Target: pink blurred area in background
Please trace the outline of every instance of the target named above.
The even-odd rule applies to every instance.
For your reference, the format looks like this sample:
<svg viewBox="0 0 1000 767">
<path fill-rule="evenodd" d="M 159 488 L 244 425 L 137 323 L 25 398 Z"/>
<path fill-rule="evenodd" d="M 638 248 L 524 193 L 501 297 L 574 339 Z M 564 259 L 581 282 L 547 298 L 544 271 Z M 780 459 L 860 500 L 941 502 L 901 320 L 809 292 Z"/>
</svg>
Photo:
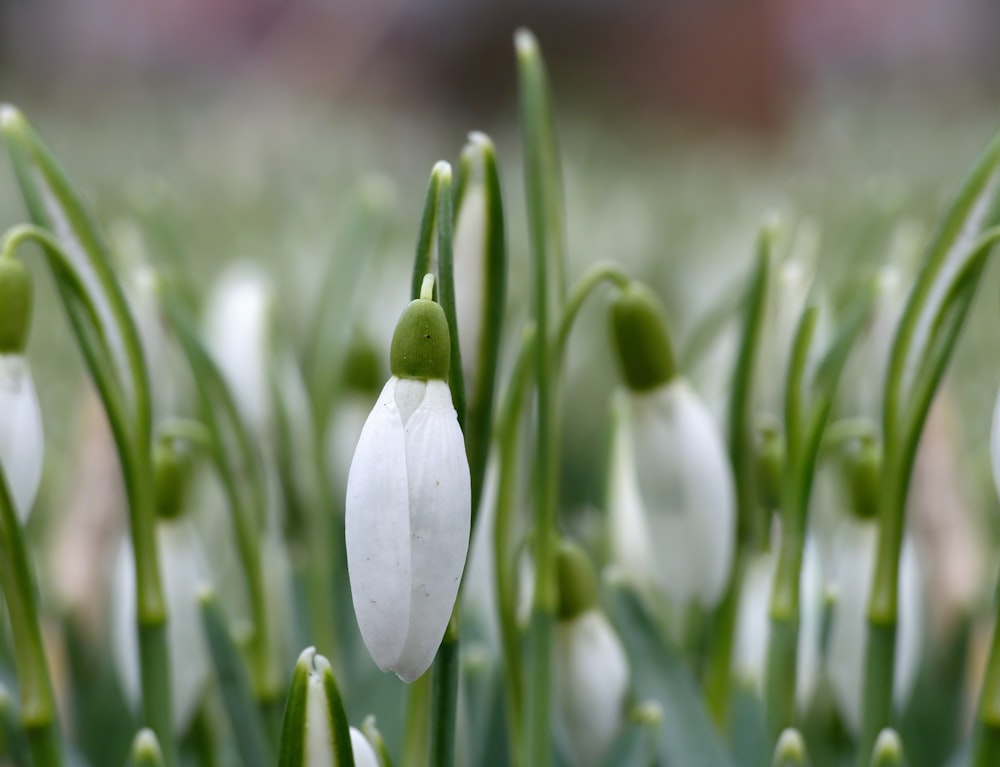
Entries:
<svg viewBox="0 0 1000 767">
<path fill-rule="evenodd" d="M 596 104 L 626 104 L 654 115 L 683 115 L 707 124 L 767 131 L 782 125 L 797 97 L 811 88 L 879 82 L 946 88 L 958 81 L 996 88 L 994 32 L 1000 30 L 1000 5 L 993 0 L 553 0 L 545 3 L 493 0 L 367 0 L 0 0 L 3 77 L 41 82 L 79 78 L 88 84 L 128 81 L 135 84 L 150 78 L 252 77 L 321 95 L 353 94 L 376 99 L 421 99 L 451 109 L 507 109 L 513 94 L 511 35 L 518 26 L 527 25 L 538 34 L 561 90 Z"/>
</svg>

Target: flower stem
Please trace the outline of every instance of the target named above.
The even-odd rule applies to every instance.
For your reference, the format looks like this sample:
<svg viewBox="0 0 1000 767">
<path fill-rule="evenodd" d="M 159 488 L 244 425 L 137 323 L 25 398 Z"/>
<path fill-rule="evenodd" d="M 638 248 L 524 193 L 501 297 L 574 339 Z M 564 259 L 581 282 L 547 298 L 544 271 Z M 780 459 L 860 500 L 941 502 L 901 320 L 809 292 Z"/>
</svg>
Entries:
<svg viewBox="0 0 1000 767">
<path fill-rule="evenodd" d="M 457 707 L 459 666 L 459 623 L 458 606 L 457 603 L 436 656 L 434 663 L 432 679 L 429 752 L 430 756 L 429 763 L 430 767 L 451 767 L 455 762 L 455 731 Z"/>
<path fill-rule="evenodd" d="M 989 658 L 977 713 L 970 767 L 989 767 L 1000 763 L 1000 622 L 994 628 Z"/>
<path fill-rule="evenodd" d="M 0 581 L 7 604 L 16 661 L 21 700 L 21 715 L 33 761 L 34 767 L 60 767 L 63 763 L 55 702 L 43 644 L 34 582 L 23 532 L 12 503 L 4 473 L 0 468 Z"/>
</svg>

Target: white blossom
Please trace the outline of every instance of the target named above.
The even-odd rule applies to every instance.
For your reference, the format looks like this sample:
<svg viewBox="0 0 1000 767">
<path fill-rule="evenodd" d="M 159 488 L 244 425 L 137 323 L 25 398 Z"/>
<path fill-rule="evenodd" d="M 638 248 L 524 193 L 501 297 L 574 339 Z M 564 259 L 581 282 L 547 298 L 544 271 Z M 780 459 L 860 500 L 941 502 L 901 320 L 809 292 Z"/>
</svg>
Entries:
<svg viewBox="0 0 1000 767">
<path fill-rule="evenodd" d="M 22 523 L 26 521 L 31 512 L 40 483 L 43 462 L 44 440 L 40 407 L 27 359 L 19 354 L 0 354 L 0 459 L 16 513 Z"/>
</svg>

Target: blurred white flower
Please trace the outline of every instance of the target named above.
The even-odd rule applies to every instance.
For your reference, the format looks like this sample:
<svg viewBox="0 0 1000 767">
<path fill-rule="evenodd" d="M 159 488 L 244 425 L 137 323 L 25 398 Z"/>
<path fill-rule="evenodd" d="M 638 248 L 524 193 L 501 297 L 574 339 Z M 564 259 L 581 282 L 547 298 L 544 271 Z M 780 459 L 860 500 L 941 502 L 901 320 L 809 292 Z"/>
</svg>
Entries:
<svg viewBox="0 0 1000 767">
<path fill-rule="evenodd" d="M 664 594 L 676 600 L 712 607 L 720 600 L 725 589 L 732 564 L 735 535 L 735 486 L 724 443 L 708 410 L 684 379 L 675 378 L 648 391 L 618 391 L 613 404 L 613 434 L 609 488 L 610 535 L 613 558 L 629 578 L 641 584 L 652 581 Z"/>
<path fill-rule="evenodd" d="M 623 726 L 629 682 L 629 667 L 623 646 L 604 614 L 594 607 L 568 620 L 560 620 L 557 626 L 554 658 L 553 728 L 557 743 L 572 765 L 582 767 L 599 764 Z"/>
<path fill-rule="evenodd" d="M 258 436 L 267 435 L 270 427 L 270 378 L 269 373 L 271 309 L 272 299 L 271 289 L 263 274 L 246 265 L 238 265 L 225 273 L 213 290 L 208 300 L 205 321 L 205 338 L 209 350 L 231 389 L 241 412 Z"/>
<path fill-rule="evenodd" d="M 42 472 L 44 447 L 44 439 L 40 407 L 27 359 L 19 353 L 0 354 L 0 460 L 16 512 L 22 523 L 26 521 L 32 509 L 39 486 Z"/>
<path fill-rule="evenodd" d="M 455 603 L 469 545 L 471 496 L 470 477 L 463 438 L 446 382 L 393 377 L 387 382 L 362 431 L 347 480 L 346 513 L 346 544 L 353 601 L 362 636 L 375 663 L 383 670 L 392 670 L 406 683 L 415 680 L 429 667 L 441 641 Z"/>
<path fill-rule="evenodd" d="M 733 660 L 734 672 L 762 692 L 766 670 L 767 651 L 770 633 L 770 603 L 777 560 L 778 545 L 774 542 L 769 552 L 760 555 L 749 564 L 743 579 Z M 820 681 L 821 662 L 821 639 L 824 596 L 824 587 L 819 549 L 814 539 L 809 536 L 805 545 L 802 571 L 800 577 L 800 618 L 797 651 L 796 702 L 800 711 L 806 710 Z"/>
<path fill-rule="evenodd" d="M 179 734 L 185 732 L 197 710 L 211 670 L 208 652 L 202 630 L 198 594 L 199 587 L 205 582 L 208 572 L 207 561 L 195 529 L 187 518 L 182 517 L 175 519 L 157 519 L 156 534 L 162 581 L 169 618 L 167 625 L 167 642 L 170 661 L 173 730 Z M 136 711 L 141 707 L 141 689 L 136 614 L 136 583 L 133 554 L 127 540 L 122 541 L 112 574 L 111 640 L 113 657 L 124 693 Z"/>
<path fill-rule="evenodd" d="M 866 638 L 868 628 L 867 609 L 875 562 L 878 532 L 877 521 L 852 519 L 844 519 L 833 543 L 831 561 L 831 584 L 837 596 L 832 615 L 826 661 L 826 670 L 839 710 L 846 725 L 852 733 L 859 734 L 861 727 Z M 900 559 L 899 574 L 898 618 L 893 696 L 897 709 L 904 705 L 913 687 L 920 662 L 923 618 L 921 575 L 915 547 L 909 537 L 905 535 Z"/>
<path fill-rule="evenodd" d="M 475 176 L 469 180 L 455 224 L 454 241 L 454 270 L 456 314 L 460 331 L 459 336 L 463 376 L 466 388 L 470 392 L 475 391 L 476 383 L 475 379 L 483 324 L 483 285 L 485 278 L 485 270 L 487 199 L 481 178 Z"/>
</svg>

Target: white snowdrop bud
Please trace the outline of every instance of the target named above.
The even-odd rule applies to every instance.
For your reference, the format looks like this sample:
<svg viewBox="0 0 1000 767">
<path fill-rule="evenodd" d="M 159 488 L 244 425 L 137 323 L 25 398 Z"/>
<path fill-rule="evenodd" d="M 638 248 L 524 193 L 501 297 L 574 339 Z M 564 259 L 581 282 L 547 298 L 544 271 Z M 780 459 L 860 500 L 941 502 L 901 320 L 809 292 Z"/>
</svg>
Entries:
<svg viewBox="0 0 1000 767">
<path fill-rule="evenodd" d="M 180 733 L 185 731 L 196 712 L 211 671 L 208 650 L 203 636 L 197 590 L 207 580 L 208 570 L 207 560 L 194 527 L 188 519 L 182 516 L 174 519 L 162 517 L 157 520 L 156 536 L 163 584 L 169 617 L 167 625 L 167 642 L 170 659 L 173 731 Z M 141 704 L 139 650 L 136 632 L 136 584 L 133 553 L 127 541 L 123 540 L 119 550 L 112 576 L 111 638 L 113 655 L 124 694 L 137 711 Z"/>
<path fill-rule="evenodd" d="M 833 543 L 831 559 L 831 585 L 836 590 L 837 600 L 832 613 L 827 653 L 827 673 L 838 708 L 847 727 L 854 734 L 860 733 L 863 701 L 864 651 L 868 627 L 867 608 L 874 569 L 878 532 L 877 521 L 852 519 L 843 520 Z M 915 681 L 921 656 L 922 602 L 921 574 L 914 544 L 907 534 L 903 540 L 899 569 L 899 606 L 893 696 L 897 709 L 905 705 Z"/>
<path fill-rule="evenodd" d="M 723 442 L 707 408 L 684 380 L 676 379 L 646 392 L 618 392 L 613 407 L 613 437 L 609 491 L 610 534 L 613 559 L 631 580 L 641 584 L 652 582 L 666 595 L 681 602 L 694 602 L 712 608 L 722 598 L 732 565 L 736 520 L 734 480 Z"/>
<path fill-rule="evenodd" d="M 270 337 L 271 289 L 262 274 L 245 265 L 235 267 L 224 275 L 209 298 L 205 320 L 205 337 L 208 348 L 230 387 L 242 414 L 258 435 L 267 435 L 270 421 L 269 359 Z"/>
<path fill-rule="evenodd" d="M 463 438 L 446 381 L 450 348 L 447 323 L 439 304 L 420 298 L 409 305 L 396 327 L 390 355 L 391 376 L 363 427 L 348 476 L 345 510 L 346 549 L 353 602 L 363 641 L 376 664 L 384 671 L 393 670 L 403 681 L 412 682 L 428 669 L 437 651 L 455 603 L 469 545 L 471 500 L 470 475 Z"/>
<path fill-rule="evenodd" d="M 30 326 L 33 294 L 30 274 L 20 262 L 10 258 L 3 258 L 0 262 L 0 460 L 16 512 L 22 523 L 27 519 L 33 506 L 41 478 L 44 442 L 40 408 L 29 365 L 23 354 Z"/>
<path fill-rule="evenodd" d="M 311 646 L 302 652 L 296 664 L 283 718 L 280 750 L 278 763 L 280 767 L 336 767 L 350 763 L 348 757 L 352 752 L 354 767 L 380 767 L 374 748 L 360 731 L 348 726 L 338 688 L 329 661 Z"/>
<path fill-rule="evenodd" d="M 583 767 L 600 763 L 622 728 L 629 685 L 629 667 L 623 646 L 598 605 L 596 577 L 586 554 L 578 547 L 565 541 L 560 543 L 557 553 L 557 569 L 559 592 L 559 610 L 554 657 L 553 725 L 557 743 L 572 765 Z"/>
</svg>

